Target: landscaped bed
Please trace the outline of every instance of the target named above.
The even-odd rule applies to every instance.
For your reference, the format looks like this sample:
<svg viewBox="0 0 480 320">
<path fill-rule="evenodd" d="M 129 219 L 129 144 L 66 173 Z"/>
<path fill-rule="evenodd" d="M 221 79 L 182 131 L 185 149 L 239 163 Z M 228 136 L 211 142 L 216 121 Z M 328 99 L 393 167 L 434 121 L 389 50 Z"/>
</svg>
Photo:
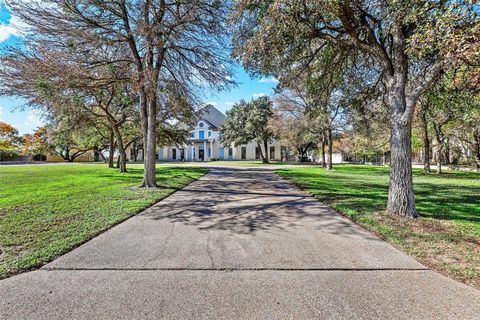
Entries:
<svg viewBox="0 0 480 320">
<path fill-rule="evenodd" d="M 108 169 L 105 164 L 57 164 L 53 165 L 19 166 L 0 166 L 0 278 L 40 266 L 122 221 L 132 216 L 206 173 L 206 169 L 182 167 L 158 167 L 157 177 L 160 188 L 156 190 L 148 190 L 136 188 L 141 183 L 143 170 L 141 165 L 131 165 L 128 173 L 118 173 L 116 169 Z"/>
<path fill-rule="evenodd" d="M 417 221 L 394 217 L 384 213 L 387 200 L 389 168 L 380 166 L 338 165 L 331 172 L 319 167 L 306 167 L 282 168 L 274 171 L 315 196 L 319 200 L 335 209 L 404 251 L 410 254 L 426 265 L 440 272 L 480 288 L 480 173 L 449 171 L 439 175 L 433 174 L 423 174 L 420 169 L 414 169 L 414 180 L 417 209 L 422 218 Z"/>
</svg>

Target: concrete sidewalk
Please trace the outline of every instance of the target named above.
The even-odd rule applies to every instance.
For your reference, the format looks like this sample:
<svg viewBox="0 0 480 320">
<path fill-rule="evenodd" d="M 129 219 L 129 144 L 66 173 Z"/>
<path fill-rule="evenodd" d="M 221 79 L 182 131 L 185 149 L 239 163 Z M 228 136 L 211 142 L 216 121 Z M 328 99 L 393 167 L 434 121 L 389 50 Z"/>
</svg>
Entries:
<svg viewBox="0 0 480 320">
<path fill-rule="evenodd" d="M 253 319 L 291 318 L 380 319 L 480 319 L 480 291 L 437 274 L 351 222 L 275 175 L 267 168 L 213 168 L 211 173 L 140 214 L 130 219 L 38 270 L 0 281 L 0 319 L 120 319 L 194 318 Z"/>
</svg>

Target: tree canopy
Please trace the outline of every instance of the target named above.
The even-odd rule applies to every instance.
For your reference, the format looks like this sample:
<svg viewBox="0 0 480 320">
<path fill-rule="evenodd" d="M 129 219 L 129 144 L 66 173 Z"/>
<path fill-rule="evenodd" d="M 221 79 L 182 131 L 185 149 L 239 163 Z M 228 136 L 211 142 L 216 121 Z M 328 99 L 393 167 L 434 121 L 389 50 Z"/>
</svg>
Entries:
<svg viewBox="0 0 480 320">
<path fill-rule="evenodd" d="M 227 117 L 220 130 L 222 143 L 227 145 L 231 144 L 236 145 L 246 144 L 252 141 L 256 142 L 263 162 L 268 164 L 268 143 L 273 139 L 273 132 L 270 127 L 269 123 L 273 117 L 272 102 L 269 97 L 263 96 L 249 102 L 242 100 L 233 106 L 231 110 L 227 111 Z M 260 149 L 263 143 L 264 150 Z"/>
</svg>

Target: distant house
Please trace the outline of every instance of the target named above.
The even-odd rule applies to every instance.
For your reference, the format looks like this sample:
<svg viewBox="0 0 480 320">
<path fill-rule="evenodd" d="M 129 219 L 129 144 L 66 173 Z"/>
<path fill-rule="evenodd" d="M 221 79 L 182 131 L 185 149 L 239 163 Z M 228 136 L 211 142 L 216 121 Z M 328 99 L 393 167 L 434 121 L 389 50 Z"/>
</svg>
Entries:
<svg viewBox="0 0 480 320">
<path fill-rule="evenodd" d="M 220 141 L 220 133 L 219 129 L 227 117 L 213 106 L 208 105 L 203 115 L 197 122 L 195 127 L 191 128 L 190 136 L 187 144 L 180 146 L 162 146 L 158 148 L 158 155 L 157 159 L 163 161 L 205 161 L 214 159 L 223 160 L 255 160 L 261 158 L 259 149 L 256 142 L 251 142 L 245 145 L 234 146 L 232 145 L 223 145 Z M 277 141 L 273 141 L 267 145 L 267 155 L 269 160 L 281 160 L 281 146 Z M 135 157 L 133 148 L 126 149 L 128 160 L 132 161 Z M 135 159 L 142 161 L 144 156 L 141 151 Z M 262 151 L 265 155 L 265 151 L 262 143 Z"/>
</svg>

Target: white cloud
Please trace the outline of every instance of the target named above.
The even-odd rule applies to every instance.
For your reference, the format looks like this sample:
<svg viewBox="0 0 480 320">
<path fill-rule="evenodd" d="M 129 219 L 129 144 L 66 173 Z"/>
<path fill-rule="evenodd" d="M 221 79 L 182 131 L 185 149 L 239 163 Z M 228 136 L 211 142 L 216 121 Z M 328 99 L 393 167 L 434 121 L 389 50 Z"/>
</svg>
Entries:
<svg viewBox="0 0 480 320">
<path fill-rule="evenodd" d="M 259 81 L 259 83 L 272 83 L 277 84 L 279 82 L 275 77 L 272 77 L 268 78 L 261 78 Z"/>
<path fill-rule="evenodd" d="M 16 16 L 12 16 L 8 24 L 5 24 L 1 23 L 0 26 L 0 43 L 5 41 L 12 36 L 22 36 L 23 34 L 22 30 L 26 29 L 26 24 L 17 17 Z M 1 3 L 0 6 L 2 5 Z"/>
<path fill-rule="evenodd" d="M 10 25 L 0 24 L 0 42 L 4 42 L 5 41 L 12 36 L 19 36 L 20 34 L 19 30 L 15 28 Z"/>
<path fill-rule="evenodd" d="M 207 102 L 206 105 L 218 106 L 218 103 L 216 102 Z"/>
<path fill-rule="evenodd" d="M 4 112 L 4 110 L 2 106 L 0 106 L 0 121 L 4 121 L 2 120 L 2 116 Z"/>
<path fill-rule="evenodd" d="M 266 96 L 266 94 L 262 92 L 258 93 L 254 93 L 252 96 L 253 98 L 257 98 L 261 97 Z"/>
<path fill-rule="evenodd" d="M 234 102 L 228 101 L 224 103 L 226 104 L 224 105 L 228 106 L 232 106 L 236 103 Z"/>
</svg>

